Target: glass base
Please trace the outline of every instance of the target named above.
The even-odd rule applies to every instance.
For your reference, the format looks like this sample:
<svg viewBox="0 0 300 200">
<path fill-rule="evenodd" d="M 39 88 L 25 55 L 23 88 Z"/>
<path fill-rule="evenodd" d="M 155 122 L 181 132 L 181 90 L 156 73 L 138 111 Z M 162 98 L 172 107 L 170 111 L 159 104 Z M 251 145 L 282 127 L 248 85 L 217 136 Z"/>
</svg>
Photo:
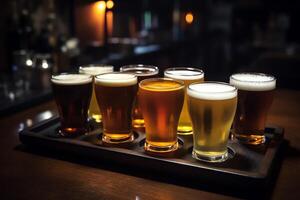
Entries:
<svg viewBox="0 0 300 200">
<path fill-rule="evenodd" d="M 58 130 L 58 134 L 63 137 L 74 137 L 85 134 L 86 132 L 87 134 L 87 129 L 85 128 L 61 128 Z"/>
<path fill-rule="evenodd" d="M 180 135 L 192 135 L 193 133 L 192 127 L 190 126 L 178 126 L 177 130 L 177 134 Z"/>
<path fill-rule="evenodd" d="M 215 156 L 211 156 L 200 154 L 193 150 L 192 155 L 192 157 L 198 160 L 206 162 L 215 163 L 223 162 L 227 160 L 228 158 L 228 151 L 226 150 L 227 151 L 223 154 Z"/>
<path fill-rule="evenodd" d="M 107 135 L 103 134 L 102 137 L 102 141 L 106 143 L 113 144 L 128 143 L 133 141 L 134 139 L 134 135 L 131 133 L 130 135 L 126 137 L 114 138 L 111 137 Z"/>
<path fill-rule="evenodd" d="M 264 144 L 266 140 L 264 135 L 245 134 L 234 134 L 234 138 L 235 138 L 240 142 L 244 144 L 255 145 L 257 145 Z"/>
<path fill-rule="evenodd" d="M 133 119 L 132 124 L 133 127 L 136 128 L 144 128 L 145 127 L 144 123 L 144 119 Z"/>
<path fill-rule="evenodd" d="M 175 143 L 175 144 L 168 146 L 156 146 L 152 145 L 146 141 L 144 145 L 145 152 L 146 151 L 160 153 L 172 152 L 177 150 L 178 148 L 178 142 Z"/>
<path fill-rule="evenodd" d="M 90 117 L 91 119 L 98 123 L 101 123 L 102 121 L 102 116 L 98 114 L 91 114 Z"/>
</svg>

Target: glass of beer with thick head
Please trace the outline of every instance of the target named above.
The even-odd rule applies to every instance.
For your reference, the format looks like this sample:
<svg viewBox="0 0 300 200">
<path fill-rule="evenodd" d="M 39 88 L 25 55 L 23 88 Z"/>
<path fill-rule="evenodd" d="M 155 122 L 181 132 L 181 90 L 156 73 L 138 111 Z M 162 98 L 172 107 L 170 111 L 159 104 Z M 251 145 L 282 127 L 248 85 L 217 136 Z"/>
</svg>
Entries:
<svg viewBox="0 0 300 200">
<path fill-rule="evenodd" d="M 159 72 L 159 71 L 158 67 L 150 65 L 136 64 L 138 65 L 130 65 L 122 66 L 120 69 L 121 72 L 125 72 L 132 73 L 136 75 L 138 79 L 138 83 L 143 80 L 147 78 L 153 78 L 157 76 Z M 133 122 L 132 120 L 133 126 L 133 127 L 138 129 L 143 128 L 144 128 L 144 121 L 142 113 L 138 100 L 139 93 L 138 91 L 132 115 Z"/>
<path fill-rule="evenodd" d="M 91 64 L 91 65 L 80 66 L 79 69 L 79 73 L 82 74 L 88 74 L 93 76 L 93 78 L 97 75 L 110 72 L 113 72 L 113 66 L 105 65 L 95 65 Z M 89 116 L 89 118 L 93 120 L 98 123 L 102 122 L 102 118 L 100 110 L 96 99 L 94 87 L 94 83 L 93 85 L 93 89 L 92 96 L 88 112 Z"/>
<path fill-rule="evenodd" d="M 132 74 L 117 72 L 112 72 L 99 75 L 95 76 L 95 90 L 96 96 L 100 109 L 102 115 L 103 131 L 102 141 L 106 143 L 121 143 L 130 142 L 134 140 L 134 136 L 132 130 L 132 123 L 131 116 L 134 100 L 136 96 L 137 90 L 137 77 Z"/>
<path fill-rule="evenodd" d="M 165 70 L 164 75 L 166 77 L 178 80 L 182 80 L 184 82 L 185 86 L 185 95 L 183 107 L 180 115 L 179 122 L 177 130 L 178 135 L 190 135 L 193 133 L 192 129 L 192 125 L 188 111 L 187 104 L 187 95 L 186 90 L 188 85 L 195 82 L 203 82 L 204 80 L 204 73 L 201 69 L 185 67 L 177 67 L 175 68 L 169 68 Z"/>
<path fill-rule="evenodd" d="M 235 119 L 233 125 L 233 136 L 243 143 L 248 144 L 256 145 L 261 144 L 265 142 L 265 137 L 264 132 L 267 115 L 272 103 L 275 89 L 276 85 L 276 81 L 275 77 L 266 74 L 258 73 L 239 73 L 231 75 L 230 80 L 230 84 L 238 88 L 238 105 L 236 114 Z"/>
<path fill-rule="evenodd" d="M 227 145 L 231 126 L 234 118 L 237 104 L 237 90 L 235 87 L 225 83 L 217 82 L 205 82 L 203 83 L 194 83 L 188 86 L 187 92 L 188 98 L 188 108 L 193 127 L 193 150 L 192 154 L 195 159 L 208 162 L 224 162 L 228 157 Z"/>
<path fill-rule="evenodd" d="M 55 100 L 58 110 L 60 118 L 61 126 L 59 132 L 62 136 L 70 137 L 85 133 L 88 131 L 87 123 L 88 115 L 88 109 L 90 102 L 92 91 L 93 78 L 91 75 L 77 74 L 60 74 L 58 75 L 53 75 L 51 79 L 52 87 Z"/>
<path fill-rule="evenodd" d="M 139 83 L 139 100 L 140 106 L 142 110 L 145 123 L 146 140 L 144 147 L 146 151 L 162 153 L 165 152 L 170 152 L 174 151 L 178 149 L 177 130 L 178 122 L 184 99 L 184 82 L 166 78 L 154 78 L 152 79 L 145 79 Z"/>
</svg>

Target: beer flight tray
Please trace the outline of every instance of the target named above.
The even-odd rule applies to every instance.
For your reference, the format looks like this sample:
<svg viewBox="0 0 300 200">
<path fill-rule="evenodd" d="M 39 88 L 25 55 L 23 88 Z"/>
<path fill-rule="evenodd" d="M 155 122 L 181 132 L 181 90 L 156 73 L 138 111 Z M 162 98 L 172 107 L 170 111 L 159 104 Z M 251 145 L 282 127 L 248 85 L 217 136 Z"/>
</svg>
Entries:
<svg viewBox="0 0 300 200">
<path fill-rule="evenodd" d="M 75 138 L 63 138 L 57 135 L 57 131 L 60 125 L 59 118 L 55 117 L 40 123 L 19 133 L 20 140 L 23 144 L 35 147 L 52 150 L 63 154 L 68 153 L 78 156 L 82 156 L 91 160 L 110 162 L 122 166 L 127 166 L 131 169 L 141 170 L 145 170 L 149 173 L 165 175 L 174 179 L 182 179 L 216 185 L 224 185 L 235 188 L 245 189 L 250 187 L 255 188 L 263 188 L 269 184 L 271 177 L 274 177 L 274 168 L 280 164 L 281 151 L 284 143 L 283 134 L 284 130 L 280 127 L 270 126 L 266 129 L 266 144 L 255 147 L 251 147 L 239 144 L 236 140 L 229 141 L 229 159 L 222 163 L 207 163 L 195 160 L 192 156 L 192 136 L 179 137 L 179 150 L 175 153 L 167 155 L 150 155 L 145 153 L 143 147 L 145 137 L 145 133 L 135 133 L 135 140 L 132 144 L 116 147 L 108 147 L 101 142 L 101 133 L 99 129 L 94 130 L 85 135 L 79 136 Z"/>
</svg>

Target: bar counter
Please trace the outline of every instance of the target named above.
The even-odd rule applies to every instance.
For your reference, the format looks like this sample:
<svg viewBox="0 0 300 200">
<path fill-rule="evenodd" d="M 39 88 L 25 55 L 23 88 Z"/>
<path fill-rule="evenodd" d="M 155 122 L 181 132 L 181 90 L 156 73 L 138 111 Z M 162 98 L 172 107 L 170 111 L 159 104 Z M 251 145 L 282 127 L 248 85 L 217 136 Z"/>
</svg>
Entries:
<svg viewBox="0 0 300 200">
<path fill-rule="evenodd" d="M 65 155 L 64 152 L 53 152 L 30 148 L 21 144 L 18 137 L 18 132 L 26 127 L 47 119 L 57 114 L 56 107 L 54 101 L 50 101 L 45 103 L 6 117 L 0 118 L 1 135 L 0 144 L 0 193 L 1 199 L 133 199 L 137 200 L 144 199 L 162 199 L 166 200 L 173 199 L 225 199 L 248 198 L 231 192 L 216 190 L 205 186 L 195 187 L 192 184 L 179 182 L 170 178 L 161 178 L 150 173 L 147 174 L 128 168 L 109 163 L 95 163 L 89 160 L 80 157 Z M 289 140 L 289 145 L 285 151 L 283 161 L 273 191 L 263 197 L 275 199 L 300 199 L 299 183 L 300 177 L 300 108 L 300 91 L 278 89 L 268 119 L 268 123 L 277 125 L 285 128 L 285 139 Z"/>
</svg>

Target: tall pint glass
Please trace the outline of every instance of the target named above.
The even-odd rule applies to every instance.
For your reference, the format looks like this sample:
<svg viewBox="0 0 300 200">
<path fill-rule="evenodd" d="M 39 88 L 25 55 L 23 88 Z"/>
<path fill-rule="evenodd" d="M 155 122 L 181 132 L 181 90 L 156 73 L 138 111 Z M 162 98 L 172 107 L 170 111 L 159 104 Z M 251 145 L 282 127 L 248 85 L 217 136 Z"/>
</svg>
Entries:
<svg viewBox="0 0 300 200">
<path fill-rule="evenodd" d="M 92 93 L 92 82 L 93 78 L 89 75 L 79 74 L 61 74 L 57 75 L 53 75 L 51 79 L 52 86 L 54 97 L 58 110 L 60 118 L 61 126 L 60 131 L 59 131 L 61 135 L 68 137 L 76 136 L 76 135 L 84 133 L 88 131 L 87 124 L 88 113 L 88 109 Z"/>
<path fill-rule="evenodd" d="M 96 75 L 97 75 L 110 72 L 113 72 L 113 66 L 105 65 L 95 65 L 91 64 L 91 65 L 80 66 L 79 69 L 79 73 L 82 74 L 88 74 L 93 76 L 93 80 Z M 89 118 L 99 123 L 102 121 L 102 118 L 100 110 L 96 99 L 94 87 L 94 83 L 93 85 L 93 89 L 92 96 L 88 112 L 89 116 Z"/>
<path fill-rule="evenodd" d="M 145 122 L 146 139 L 144 147 L 146 151 L 163 153 L 161 152 L 170 152 L 174 151 L 178 148 L 177 131 L 178 122 L 184 99 L 184 83 L 181 81 L 177 81 L 172 79 L 166 78 L 154 78 L 152 79 L 145 79 L 139 83 L 139 100 Z"/>
<path fill-rule="evenodd" d="M 134 136 L 132 130 L 132 123 L 131 116 L 134 100 L 136 96 L 137 88 L 137 78 L 135 75 L 118 72 L 108 73 L 95 76 L 95 88 L 96 96 L 100 109 L 102 116 L 103 128 L 103 132 L 102 141 L 106 143 L 119 143 L 130 142 L 134 140 Z"/>
<path fill-rule="evenodd" d="M 276 81 L 275 77 L 266 74 L 258 73 L 239 73 L 237 74 L 233 74 L 230 78 L 230 84 L 231 84 L 238 88 L 238 104 L 237 111 L 233 125 L 233 134 L 240 142 L 248 144 L 256 145 L 261 144 L 265 142 L 265 137 L 264 132 L 267 115 L 272 103 L 275 89 L 276 85 Z"/>
<path fill-rule="evenodd" d="M 157 76 L 159 72 L 159 71 L 158 67 L 150 65 L 136 64 L 138 65 L 130 65 L 122 66 L 120 69 L 121 73 L 122 72 L 132 73 L 136 75 L 138 79 L 138 83 L 143 80 L 147 78 L 153 78 Z M 138 99 L 139 93 L 138 91 L 132 115 L 133 123 L 133 127 L 138 129 L 143 128 L 144 128 L 144 121 L 141 109 L 139 105 L 139 101 Z"/>
<path fill-rule="evenodd" d="M 204 80 L 204 73 L 201 69 L 185 67 L 178 67 L 174 68 L 169 68 L 165 70 L 164 75 L 166 77 L 178 80 L 180 80 L 184 81 L 185 87 L 185 95 L 183 107 L 180 115 L 178 128 L 176 132 L 180 135 L 190 135 L 193 133 L 192 129 L 192 125 L 188 111 L 187 104 L 187 95 L 186 90 L 188 85 L 192 83 L 199 82 L 203 82 Z"/>
<path fill-rule="evenodd" d="M 193 142 L 194 144 L 192 153 L 194 158 L 200 160 L 208 162 L 220 162 L 225 161 L 228 157 L 227 146 L 230 129 L 234 118 L 237 102 L 237 89 L 233 86 L 219 82 L 206 82 L 204 83 L 195 83 L 188 86 L 187 95 L 188 93 L 188 107 L 193 127 Z"/>
</svg>

